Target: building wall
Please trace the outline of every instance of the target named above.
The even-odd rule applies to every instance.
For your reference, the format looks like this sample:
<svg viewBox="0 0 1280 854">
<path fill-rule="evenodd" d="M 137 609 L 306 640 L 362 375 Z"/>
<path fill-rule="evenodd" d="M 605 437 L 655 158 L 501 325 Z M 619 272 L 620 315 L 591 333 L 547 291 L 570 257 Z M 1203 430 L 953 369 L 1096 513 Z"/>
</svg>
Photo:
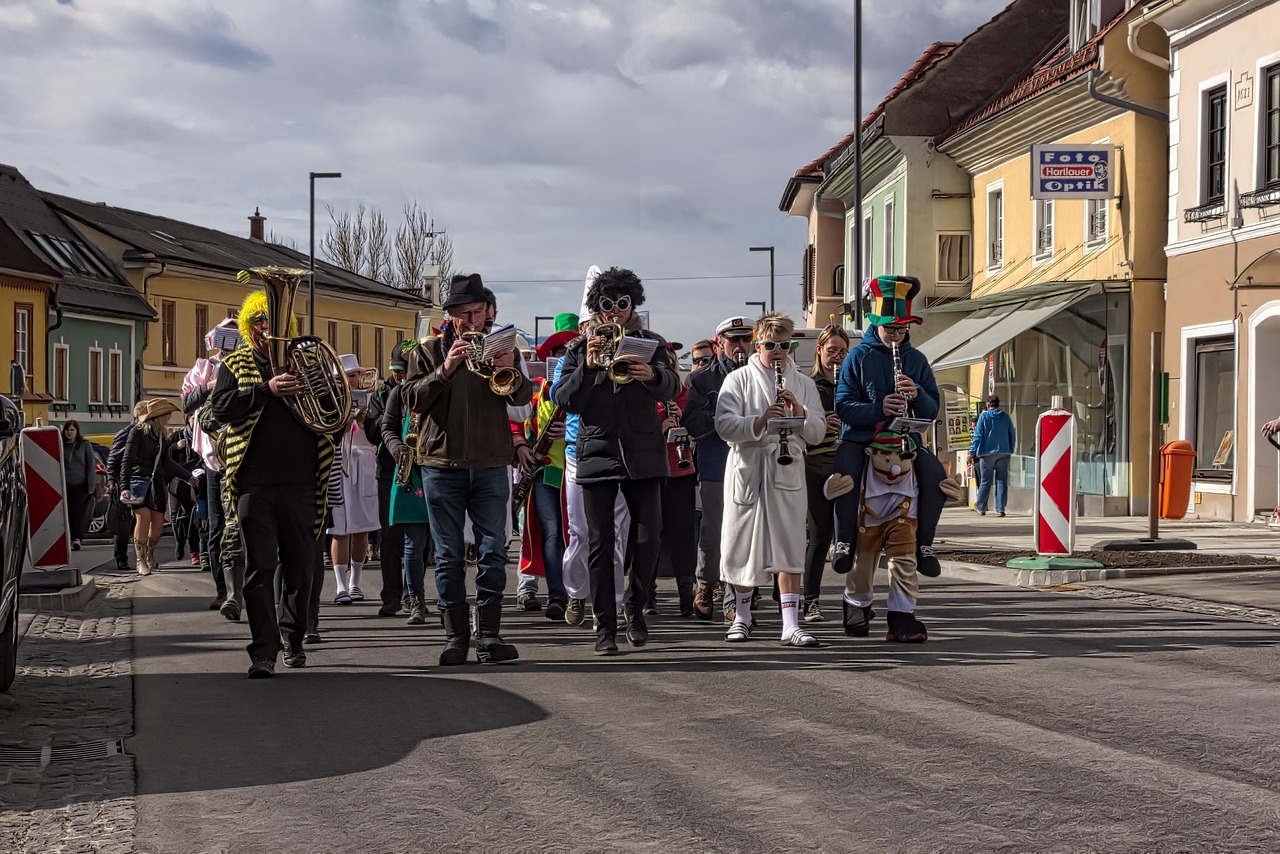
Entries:
<svg viewBox="0 0 1280 854">
<path fill-rule="evenodd" d="M 823 214 L 815 202 L 810 205 L 808 217 L 808 244 L 814 247 L 815 263 L 814 299 L 804 308 L 803 325 L 809 327 L 822 327 L 831 322 L 830 317 L 834 314 L 838 320 L 842 314 L 840 306 L 843 301 L 843 284 L 847 277 L 847 273 L 841 276 L 839 293 L 833 285 L 836 269 L 844 262 L 844 255 L 841 219 Z M 783 305 L 786 298 L 783 294 Z"/>
<path fill-rule="evenodd" d="M 59 349 L 65 348 L 67 360 L 66 393 L 50 404 L 50 420 L 58 425 L 69 419 L 79 421 L 83 434 L 100 439 L 108 438 L 131 420 L 131 410 L 135 401 L 135 364 L 141 353 L 141 323 L 129 320 L 102 318 L 68 312 L 64 314 L 62 326 L 48 333 L 49 385 L 51 392 L 61 391 L 61 384 L 56 376 Z M 100 392 L 97 400 L 91 399 L 90 371 L 95 351 L 100 379 Z M 119 353 L 119 382 L 114 397 L 111 378 L 112 352 Z"/>
<path fill-rule="evenodd" d="M 18 274 L 0 272 L 0 393 L 9 394 L 9 366 L 15 355 L 16 338 L 14 333 L 18 306 L 29 307 L 28 344 L 29 363 L 26 385 L 29 396 L 44 395 L 47 391 L 46 335 L 49 321 L 48 302 L 49 283 L 26 278 Z M 48 409 L 45 400 L 28 399 L 22 402 L 28 425 L 34 424 L 35 418 L 42 418 L 48 423 Z"/>
</svg>

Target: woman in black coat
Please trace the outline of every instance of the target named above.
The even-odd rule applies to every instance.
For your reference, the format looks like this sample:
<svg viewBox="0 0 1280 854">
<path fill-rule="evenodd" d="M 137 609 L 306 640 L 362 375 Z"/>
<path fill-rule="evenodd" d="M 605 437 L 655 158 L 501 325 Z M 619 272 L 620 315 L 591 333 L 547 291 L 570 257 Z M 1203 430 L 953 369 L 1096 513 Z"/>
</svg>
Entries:
<svg viewBox="0 0 1280 854">
<path fill-rule="evenodd" d="M 86 519 L 97 488 L 96 466 L 97 460 L 90 443 L 83 437 L 77 420 L 67 420 L 62 429 L 64 471 L 66 484 L 66 497 L 72 550 L 79 550 L 86 526 Z"/>
<path fill-rule="evenodd" d="M 155 548 L 162 536 L 167 504 L 166 486 L 171 478 L 178 478 L 195 486 L 196 480 L 177 463 L 167 451 L 168 439 L 167 421 L 170 415 L 179 410 L 171 401 L 156 398 L 146 404 L 126 443 L 122 467 L 121 501 L 134 505 L 135 515 L 134 543 L 137 556 L 137 572 L 146 576 L 156 569 Z"/>
</svg>

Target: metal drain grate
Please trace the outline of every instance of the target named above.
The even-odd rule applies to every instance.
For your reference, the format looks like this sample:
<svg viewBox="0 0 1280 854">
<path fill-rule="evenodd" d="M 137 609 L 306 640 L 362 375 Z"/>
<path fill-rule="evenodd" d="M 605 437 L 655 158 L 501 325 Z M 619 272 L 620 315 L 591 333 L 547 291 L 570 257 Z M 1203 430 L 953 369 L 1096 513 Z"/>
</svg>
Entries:
<svg viewBox="0 0 1280 854">
<path fill-rule="evenodd" d="M 122 738 L 109 740 L 62 746 L 47 746 L 43 748 L 29 748 L 0 746 L 0 764 L 38 764 L 43 766 L 55 762 L 91 761 L 104 759 L 125 754 Z"/>
</svg>

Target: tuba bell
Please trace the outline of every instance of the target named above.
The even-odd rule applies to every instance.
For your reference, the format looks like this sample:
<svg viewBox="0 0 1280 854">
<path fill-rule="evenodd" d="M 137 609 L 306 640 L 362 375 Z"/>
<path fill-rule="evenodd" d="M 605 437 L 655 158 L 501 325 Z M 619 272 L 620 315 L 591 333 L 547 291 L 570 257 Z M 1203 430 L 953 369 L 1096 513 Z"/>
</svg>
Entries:
<svg viewBox="0 0 1280 854">
<path fill-rule="evenodd" d="M 483 355 L 485 334 L 478 330 L 472 329 L 462 332 L 460 336 L 468 345 L 466 365 L 468 369 L 479 376 L 487 378 L 491 392 L 500 396 L 507 396 L 513 393 L 519 386 L 521 375 L 515 368 L 499 368 L 484 360 Z"/>
<path fill-rule="evenodd" d="M 344 431 L 350 425 L 355 414 L 351 391 L 341 362 L 334 350 L 324 340 L 312 335 L 294 337 L 289 335 L 294 301 L 299 282 L 311 273 L 305 269 L 268 265 L 247 270 L 262 279 L 268 303 L 268 358 L 274 374 L 289 373 L 297 377 L 300 389 L 296 396 L 282 398 L 291 411 L 306 428 L 318 434 L 329 435 Z"/>
<path fill-rule="evenodd" d="M 600 365 L 605 368 L 609 379 L 617 385 L 623 385 L 631 382 L 633 378 L 628 371 L 631 361 L 626 358 L 616 358 L 615 354 L 621 341 L 625 336 L 625 331 L 620 323 L 601 323 L 590 329 L 590 335 L 604 338 L 598 357 Z"/>
</svg>

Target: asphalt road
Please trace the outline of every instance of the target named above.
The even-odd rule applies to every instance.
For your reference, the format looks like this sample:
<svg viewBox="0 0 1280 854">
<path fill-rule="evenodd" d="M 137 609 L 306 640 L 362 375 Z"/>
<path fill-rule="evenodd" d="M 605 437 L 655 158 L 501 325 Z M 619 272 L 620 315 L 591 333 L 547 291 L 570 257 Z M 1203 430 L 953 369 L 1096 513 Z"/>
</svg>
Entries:
<svg viewBox="0 0 1280 854">
<path fill-rule="evenodd" d="M 919 648 L 886 644 L 880 616 L 871 639 L 845 639 L 838 628 L 833 585 L 818 651 L 779 647 L 779 618 L 768 608 L 751 644 L 727 646 L 720 627 L 675 617 L 669 580 L 648 648 L 608 660 L 591 655 L 591 632 L 508 611 L 504 635 L 521 649 L 515 666 L 438 669 L 441 629 L 375 616 L 376 603 L 324 608 L 325 644 L 308 648 L 308 667 L 265 681 L 246 680 L 245 627 L 207 611 L 209 576 L 166 571 L 134 587 L 135 736 L 126 743 L 137 765 L 137 848 L 145 852 L 625 851 L 1272 852 L 1280 849 L 1280 661 L 1272 626 L 1069 595 L 956 582 L 926 583 L 920 612 L 932 637 Z"/>
</svg>

